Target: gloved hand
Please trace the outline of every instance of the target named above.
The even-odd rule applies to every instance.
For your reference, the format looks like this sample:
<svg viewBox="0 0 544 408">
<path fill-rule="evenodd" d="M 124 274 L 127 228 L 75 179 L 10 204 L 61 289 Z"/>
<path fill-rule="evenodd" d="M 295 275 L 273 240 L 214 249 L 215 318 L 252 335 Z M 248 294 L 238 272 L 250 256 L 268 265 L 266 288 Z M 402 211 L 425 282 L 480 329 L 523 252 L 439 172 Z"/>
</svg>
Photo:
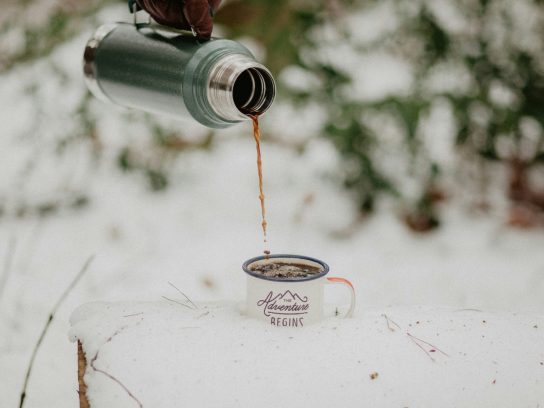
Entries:
<svg viewBox="0 0 544 408">
<path fill-rule="evenodd" d="M 199 39 L 208 40 L 211 36 L 213 25 L 213 15 L 222 0 L 135 0 L 138 8 L 144 10 L 151 15 L 152 18 L 160 24 L 170 27 L 187 30 L 193 30 Z"/>
</svg>

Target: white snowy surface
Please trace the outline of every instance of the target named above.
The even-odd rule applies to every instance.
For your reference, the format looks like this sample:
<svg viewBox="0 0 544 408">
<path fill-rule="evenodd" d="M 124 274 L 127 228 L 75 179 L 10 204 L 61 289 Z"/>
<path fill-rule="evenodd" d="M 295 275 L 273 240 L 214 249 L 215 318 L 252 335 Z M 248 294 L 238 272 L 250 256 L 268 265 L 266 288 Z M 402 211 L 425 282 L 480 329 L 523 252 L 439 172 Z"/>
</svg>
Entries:
<svg viewBox="0 0 544 408">
<path fill-rule="evenodd" d="M 101 151 L 96 158 L 87 138 L 73 140 L 63 155 L 56 154 L 58 137 L 73 137 L 74 106 L 85 91 L 81 73 L 81 54 L 86 40 L 98 23 L 89 21 L 78 36 L 35 63 L 22 65 L 0 77 L 0 198 L 7 211 L 0 219 L 0 283 L 6 282 L 0 297 L 0 408 L 16 406 L 31 352 L 53 304 L 89 256 L 97 254 L 91 267 L 56 315 L 35 362 L 27 393 L 26 408 L 39 407 L 71 408 L 77 405 L 76 359 L 74 345 L 66 341 L 69 314 L 79 305 L 88 301 L 157 300 L 177 294 L 166 282 L 170 281 L 196 301 L 242 301 L 246 285 L 240 264 L 262 251 L 254 144 L 249 123 L 220 132 L 210 151 L 194 150 L 182 151 L 175 162 L 169 190 L 150 194 L 140 173 L 122 174 L 115 161 L 120 149 L 128 145 L 143 155 L 151 144 L 151 130 L 130 114 L 93 100 Z M 355 223 L 357 216 L 353 203 L 336 178 L 340 159 L 330 143 L 316 136 L 323 116 L 319 107 L 311 105 L 298 114 L 280 101 L 263 117 L 263 132 L 274 137 L 263 142 L 263 161 L 271 251 L 315 256 L 330 264 L 333 274 L 347 277 L 356 285 L 359 319 L 388 306 L 441 305 L 445 307 L 544 313 L 544 231 L 516 231 L 504 226 L 504 214 L 499 211 L 486 215 L 469 213 L 463 205 L 463 196 L 456 191 L 441 213 L 442 228 L 426 236 L 413 235 L 401 224 L 392 206 L 383 205 L 377 214 L 361 223 Z M 78 210 L 65 209 L 49 217 L 16 217 L 11 210 L 20 204 L 36 204 L 68 192 L 83 192 L 89 196 L 89 206 Z M 359 85 L 368 99 L 376 95 L 385 71 L 391 73 L 395 66 L 379 67 L 379 63 L 390 63 L 377 56 L 365 68 Z M 399 362 L 412 357 L 432 370 L 438 370 L 413 343 L 395 331 L 395 353 L 409 352 Z M 433 141 L 442 158 L 456 158 L 454 148 L 441 137 L 445 121 L 437 114 Z M 405 146 L 384 140 L 384 164 L 408 179 L 395 154 Z M 512 328 L 494 332 L 496 344 L 513 341 L 511 354 L 521 353 L 530 339 L 514 337 Z M 185 137 L 202 138 L 208 131 L 192 123 L 178 123 Z M 103 11 L 100 22 L 116 20 L 127 14 L 125 5 Z M 157 308 L 165 313 L 164 319 L 191 318 L 166 304 Z M 343 47 L 335 58 L 351 70 L 357 68 L 358 58 L 342 59 Z M 465 345 L 460 337 L 455 346 L 439 343 L 452 356 Z M 404 328 L 412 317 L 398 311 L 392 315 Z M 519 315 L 511 320 L 513 329 L 529 322 Z M 341 300 L 342 290 L 328 292 L 330 302 Z M 376 325 L 369 316 L 370 327 L 384 327 L 378 311 Z M 370 385 L 380 388 L 385 371 Z M 308 145 L 299 153 L 292 147 L 306 141 Z M 241 322 L 240 317 L 231 312 L 231 322 Z M 504 192 L 494 186 L 497 197 L 504 198 Z M 481 380 L 490 387 L 491 375 Z M 433 339 L 434 333 L 418 332 Z M 177 362 L 166 360 L 169 368 Z"/>
<path fill-rule="evenodd" d="M 252 140 L 243 137 L 222 141 L 211 153 L 194 153 L 180 160 L 179 178 L 167 192 L 155 195 L 146 192 L 140 180 L 108 170 L 95 175 L 92 183 L 93 199 L 89 208 L 44 219 L 3 220 L 0 234 L 3 254 L 7 253 L 11 238 L 16 238 L 14 258 L 0 307 L 0 407 L 16 405 L 32 348 L 54 302 L 90 254 L 97 254 L 90 269 L 59 311 L 39 353 L 29 384 L 28 407 L 72 407 L 77 405 L 75 349 L 66 339 L 69 313 L 82 303 L 97 300 L 161 300 L 161 296 L 175 297 L 177 292 L 167 284 L 169 280 L 196 301 L 244 300 L 245 276 L 240 268 L 243 261 L 260 253 L 262 247 Z M 265 144 L 264 149 L 271 246 L 274 252 L 286 252 L 315 256 L 329 263 L 333 274 L 350 279 L 356 287 L 359 315 L 369 309 L 397 305 L 442 305 L 451 307 L 511 311 L 544 311 L 544 234 L 540 231 L 517 231 L 502 226 L 500 219 L 487 216 L 471 216 L 455 205 L 443 213 L 443 228 L 427 236 L 414 236 L 390 213 L 380 213 L 360 225 L 349 238 L 339 239 L 332 233 L 348 223 L 353 216 L 348 197 L 330 183 L 311 175 L 320 158 L 317 148 L 297 157 L 288 149 Z M 305 195 L 314 191 L 315 198 L 300 220 L 299 213 Z M 330 287 L 329 302 L 339 301 L 345 293 Z M 283 168 L 285 157 L 290 157 L 291 171 Z M 496 332 L 496 341 L 502 342 L 503 332 Z M 240 126 L 242 137 L 249 129 Z"/>
<path fill-rule="evenodd" d="M 458 407 L 535 407 L 544 404 L 544 314 L 498 313 L 430 307 L 406 307 L 360 310 L 350 319 L 330 317 L 322 323 L 304 328 L 277 328 L 246 318 L 235 303 L 202 303 L 195 311 L 176 304 L 150 302 L 84 304 L 72 314 L 71 340 L 81 340 L 88 360 L 94 359 L 93 367 L 108 373 L 123 383 L 144 407 L 164 408 L 176 406 L 206 408 L 217 407 L 232 408 L 260 406 L 264 408 L 291 407 Z M 92 408 L 124 408 L 138 405 L 115 381 L 88 366 L 84 379 L 88 387 L 88 397 Z"/>
</svg>

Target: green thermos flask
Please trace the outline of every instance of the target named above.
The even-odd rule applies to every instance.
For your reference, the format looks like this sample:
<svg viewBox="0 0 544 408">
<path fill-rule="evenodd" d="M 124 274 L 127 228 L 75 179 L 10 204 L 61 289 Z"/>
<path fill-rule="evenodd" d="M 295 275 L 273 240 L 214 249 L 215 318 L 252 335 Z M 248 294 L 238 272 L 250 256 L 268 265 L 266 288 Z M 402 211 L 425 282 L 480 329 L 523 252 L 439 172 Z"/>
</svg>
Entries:
<svg viewBox="0 0 544 408">
<path fill-rule="evenodd" d="M 248 115 L 260 115 L 269 108 L 275 98 L 275 82 L 269 70 L 257 61 L 247 48 L 234 41 L 214 38 L 203 43 L 193 37 L 159 30 L 149 26 L 140 26 L 124 23 L 116 23 L 100 26 L 86 45 L 83 64 L 87 86 L 95 96 L 107 102 L 151 112 L 169 114 L 179 118 L 191 118 L 210 128 L 224 128 L 248 119 Z"/>
</svg>

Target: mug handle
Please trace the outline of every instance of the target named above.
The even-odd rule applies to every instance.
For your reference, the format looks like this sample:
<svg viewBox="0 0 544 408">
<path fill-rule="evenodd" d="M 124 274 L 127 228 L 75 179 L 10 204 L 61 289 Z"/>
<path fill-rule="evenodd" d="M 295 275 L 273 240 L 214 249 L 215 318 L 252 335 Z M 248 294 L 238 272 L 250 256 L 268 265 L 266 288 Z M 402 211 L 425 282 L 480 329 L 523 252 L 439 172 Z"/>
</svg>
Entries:
<svg viewBox="0 0 544 408">
<path fill-rule="evenodd" d="M 347 286 L 350 290 L 350 305 L 349 309 L 344 316 L 344 318 L 351 317 L 353 314 L 355 307 L 356 302 L 355 297 L 355 292 L 353 284 L 348 280 L 344 278 L 338 277 L 326 277 L 326 282 L 324 283 L 331 284 L 342 284 Z"/>
</svg>

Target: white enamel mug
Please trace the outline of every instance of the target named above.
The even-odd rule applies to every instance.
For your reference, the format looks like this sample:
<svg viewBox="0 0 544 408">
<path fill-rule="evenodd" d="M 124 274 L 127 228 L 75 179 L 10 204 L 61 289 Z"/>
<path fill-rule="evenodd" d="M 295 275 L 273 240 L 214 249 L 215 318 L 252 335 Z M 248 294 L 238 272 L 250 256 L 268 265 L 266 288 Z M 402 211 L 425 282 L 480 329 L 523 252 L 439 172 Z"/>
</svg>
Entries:
<svg viewBox="0 0 544 408">
<path fill-rule="evenodd" d="M 324 284 L 344 284 L 349 290 L 350 305 L 345 317 L 351 317 L 355 306 L 355 293 L 353 285 L 347 279 L 336 277 L 327 277 L 329 268 L 327 264 L 317 259 L 305 256 L 278 254 L 277 255 L 261 256 L 247 260 L 243 265 L 243 269 L 247 274 L 247 297 L 246 312 L 248 316 L 258 319 L 273 326 L 290 327 L 303 327 L 321 321 L 324 316 Z M 319 273 L 300 278 L 282 278 L 265 276 L 252 270 L 257 265 L 272 262 L 301 264 L 319 268 Z"/>
</svg>

